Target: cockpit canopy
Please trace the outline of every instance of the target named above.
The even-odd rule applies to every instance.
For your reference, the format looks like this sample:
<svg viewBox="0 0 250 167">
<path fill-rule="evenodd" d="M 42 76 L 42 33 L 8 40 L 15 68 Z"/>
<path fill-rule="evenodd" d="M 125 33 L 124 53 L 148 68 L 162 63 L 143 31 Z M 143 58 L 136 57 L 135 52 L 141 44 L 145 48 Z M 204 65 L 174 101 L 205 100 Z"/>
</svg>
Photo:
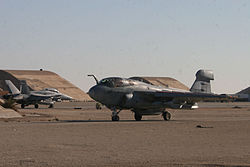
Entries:
<svg viewBox="0 0 250 167">
<path fill-rule="evenodd" d="M 60 93 L 59 92 L 57 89 L 53 88 L 45 88 L 42 90 L 54 92 L 56 93 Z"/>
<path fill-rule="evenodd" d="M 117 77 L 113 77 L 111 78 L 106 78 L 101 80 L 101 81 L 97 84 L 102 85 L 113 88 L 120 87 L 132 86 L 136 84 L 135 81 L 134 81 L 130 79 L 125 79 Z"/>
</svg>

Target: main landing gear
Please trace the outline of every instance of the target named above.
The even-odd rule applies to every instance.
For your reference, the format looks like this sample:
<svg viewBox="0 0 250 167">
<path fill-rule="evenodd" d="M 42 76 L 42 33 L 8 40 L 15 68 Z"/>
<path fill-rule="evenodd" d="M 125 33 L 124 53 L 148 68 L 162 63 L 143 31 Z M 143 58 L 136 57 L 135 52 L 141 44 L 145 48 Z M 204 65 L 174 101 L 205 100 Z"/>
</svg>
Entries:
<svg viewBox="0 0 250 167">
<path fill-rule="evenodd" d="M 137 121 L 141 121 L 142 117 L 143 116 L 139 113 L 135 112 L 134 115 L 135 120 Z"/>
<path fill-rule="evenodd" d="M 27 106 L 29 106 L 25 104 L 21 104 L 21 108 L 23 109 Z M 36 109 L 40 107 L 39 106 L 38 104 L 34 104 L 34 106 Z"/>
<path fill-rule="evenodd" d="M 25 104 L 21 104 L 21 108 L 24 109 L 25 108 Z"/>
<path fill-rule="evenodd" d="M 36 104 L 34 106 L 36 109 L 40 107 L 38 106 L 40 105 Z"/>
<path fill-rule="evenodd" d="M 168 111 L 164 111 L 162 114 L 163 117 L 165 121 L 169 121 L 171 119 L 171 115 Z"/>
<path fill-rule="evenodd" d="M 171 115 L 168 111 L 164 111 L 163 113 L 162 111 L 162 115 L 165 121 L 169 121 L 171 119 Z M 135 120 L 137 121 L 141 121 L 142 119 L 142 115 L 140 113 L 136 112 L 135 111 L 134 116 Z"/>
<path fill-rule="evenodd" d="M 50 104 L 48 108 L 54 108 L 54 105 L 52 104 Z"/>
</svg>

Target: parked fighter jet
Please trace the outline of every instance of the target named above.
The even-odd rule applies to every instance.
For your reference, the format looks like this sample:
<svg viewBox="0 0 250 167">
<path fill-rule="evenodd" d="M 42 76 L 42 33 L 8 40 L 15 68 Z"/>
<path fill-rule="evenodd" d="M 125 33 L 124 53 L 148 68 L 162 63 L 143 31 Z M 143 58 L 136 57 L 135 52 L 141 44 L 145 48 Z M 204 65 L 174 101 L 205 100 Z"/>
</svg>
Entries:
<svg viewBox="0 0 250 167">
<path fill-rule="evenodd" d="M 19 88 L 23 91 L 20 93 L 27 94 L 30 92 L 38 94 L 47 95 L 51 95 L 52 97 L 52 101 L 56 101 L 57 102 L 65 100 L 73 100 L 73 98 L 65 94 L 60 93 L 57 89 L 53 88 L 46 88 L 42 90 L 38 91 L 30 91 L 30 90 L 25 80 L 21 80 L 21 88 Z"/>
<path fill-rule="evenodd" d="M 9 98 L 13 98 L 17 103 L 21 104 L 21 107 L 24 108 L 25 106 L 32 105 L 32 104 L 37 108 L 39 107 L 38 104 L 49 105 L 50 108 L 52 108 L 54 104 L 54 103 L 52 100 L 52 99 L 55 95 L 51 93 L 46 95 L 35 91 L 30 91 L 27 85 L 21 83 L 21 86 L 20 91 L 16 88 L 14 84 L 9 80 L 5 80 L 6 83 L 11 93 L 11 95 L 7 96 L 4 97 Z"/>
<path fill-rule="evenodd" d="M 212 71 L 206 70 L 199 70 L 196 74 L 196 79 L 190 90 L 191 91 L 181 90 L 179 89 L 156 86 L 150 84 L 135 80 L 116 77 L 105 78 L 100 81 L 98 81 L 94 75 L 87 75 L 94 77 L 96 81 L 96 85 L 91 88 L 88 93 L 91 98 L 102 104 L 106 106 L 112 110 L 112 121 L 119 121 L 119 114 L 121 110 L 125 109 L 129 109 L 134 113 L 134 117 L 136 121 L 140 121 L 144 115 L 157 115 L 162 114 L 164 120 L 170 120 L 171 114 L 164 109 L 168 108 L 180 109 L 185 108 L 195 108 L 197 102 L 204 100 L 220 100 L 229 98 L 227 95 L 219 95 L 211 93 L 211 89 L 210 80 L 214 80 L 214 76 Z"/>
<path fill-rule="evenodd" d="M 42 95 L 44 91 L 44 93 L 50 92 L 48 93 L 53 93 L 57 96 L 53 97 L 53 101 L 60 101 L 69 100 L 69 101 L 74 99 L 72 97 L 62 93 L 57 90 L 58 89 L 52 88 L 46 88 L 44 89 L 40 91 L 39 91 Z"/>
</svg>

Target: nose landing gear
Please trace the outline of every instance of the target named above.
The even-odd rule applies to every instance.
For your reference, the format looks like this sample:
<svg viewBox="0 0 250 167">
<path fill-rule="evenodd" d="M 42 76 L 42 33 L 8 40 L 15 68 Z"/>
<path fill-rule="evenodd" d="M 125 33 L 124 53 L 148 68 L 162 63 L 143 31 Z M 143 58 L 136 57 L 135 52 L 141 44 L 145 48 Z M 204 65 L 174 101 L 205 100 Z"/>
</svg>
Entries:
<svg viewBox="0 0 250 167">
<path fill-rule="evenodd" d="M 117 111 L 114 107 L 112 110 L 113 111 L 112 114 L 112 121 L 119 121 L 119 117 L 118 114 L 119 114 L 121 110 L 120 109 L 117 113 Z"/>
<path fill-rule="evenodd" d="M 112 121 L 119 121 L 119 116 L 118 115 L 114 115 L 113 117 L 112 115 Z"/>
</svg>

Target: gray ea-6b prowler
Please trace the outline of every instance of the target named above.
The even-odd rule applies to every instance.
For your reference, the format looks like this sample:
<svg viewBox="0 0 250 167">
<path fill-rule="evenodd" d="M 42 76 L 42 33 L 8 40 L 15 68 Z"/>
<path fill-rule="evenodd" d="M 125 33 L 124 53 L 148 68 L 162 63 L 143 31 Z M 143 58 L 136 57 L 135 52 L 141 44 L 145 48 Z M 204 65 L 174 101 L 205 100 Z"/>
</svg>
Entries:
<svg viewBox="0 0 250 167">
<path fill-rule="evenodd" d="M 134 113 L 134 117 L 136 121 L 140 121 L 144 115 L 158 115 L 162 114 L 164 120 L 170 120 L 171 114 L 165 109 L 168 108 L 180 109 L 187 108 L 197 108 L 197 102 L 207 100 L 226 100 L 230 97 L 226 95 L 219 95 L 211 93 L 211 89 L 210 80 L 214 80 L 214 76 L 212 71 L 208 70 L 199 70 L 196 74 L 196 79 L 194 83 L 189 91 L 179 89 L 156 86 L 150 84 L 135 80 L 116 77 L 105 78 L 100 81 L 98 81 L 94 75 L 87 75 L 89 76 L 93 76 L 96 81 L 96 85 L 91 88 L 88 93 L 91 98 L 104 105 L 112 110 L 112 121 L 119 121 L 119 112 L 124 109 L 130 109 Z"/>
</svg>

